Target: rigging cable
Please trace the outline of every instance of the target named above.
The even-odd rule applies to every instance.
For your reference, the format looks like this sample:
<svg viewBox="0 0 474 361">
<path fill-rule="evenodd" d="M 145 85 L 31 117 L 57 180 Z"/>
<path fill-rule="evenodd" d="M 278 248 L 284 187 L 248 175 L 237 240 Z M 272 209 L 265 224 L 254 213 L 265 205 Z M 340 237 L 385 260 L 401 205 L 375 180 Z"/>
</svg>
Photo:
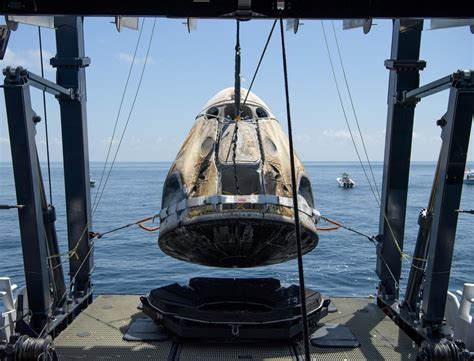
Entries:
<svg viewBox="0 0 474 361">
<path fill-rule="evenodd" d="M 377 237 L 371 236 L 368 235 L 356 230 L 341 223 L 333 220 L 321 215 L 320 217 L 327 222 L 337 226 L 333 228 L 337 229 L 342 228 L 366 238 L 376 247 L 376 243 Z M 381 254 L 380 257 L 383 263 L 386 267 L 395 284 L 398 289 L 400 289 L 400 285 L 398 281 L 395 277 L 393 273 L 385 259 Z M 333 230 L 332 228 L 322 229 L 318 228 L 318 230 Z M 420 268 L 415 266 L 411 266 L 415 268 L 422 269 Z"/>
<path fill-rule="evenodd" d="M 235 74 L 234 95 L 235 105 L 234 127 L 231 142 L 227 156 L 227 159 L 230 151 L 230 147 L 232 146 L 233 152 L 232 159 L 234 171 L 234 176 L 236 191 L 237 194 L 241 194 L 239 186 L 237 171 L 236 159 L 237 155 L 238 133 L 240 117 L 241 101 L 241 58 L 240 35 L 240 23 L 238 19 L 236 21 L 236 34 L 235 57 Z"/>
<path fill-rule="evenodd" d="M 146 53 L 144 62 L 137 87 L 127 119 L 118 144 L 110 167 L 104 182 L 101 192 L 99 196 L 96 204 L 92 211 L 93 215 L 97 209 L 105 190 L 107 184 L 109 179 L 122 143 L 130 120 L 133 112 L 134 108 L 141 86 L 145 71 L 148 61 L 152 42 L 155 30 L 156 22 L 156 17 L 154 20 L 150 37 Z"/>
<path fill-rule="evenodd" d="M 243 107 L 246 103 L 257 75 L 262 62 L 268 46 L 272 36 L 275 27 L 277 22 L 277 19 L 275 19 L 268 37 L 266 43 L 264 47 L 257 66 L 253 76 L 242 106 Z"/>
<path fill-rule="evenodd" d="M 323 21 L 321 19 L 321 24 L 324 38 L 327 51 L 329 59 L 333 77 L 335 83 L 336 89 L 341 107 L 343 112 L 344 117 L 355 151 L 358 159 L 362 167 L 365 176 L 369 184 L 371 191 L 373 195 L 379 204 L 377 196 L 369 178 L 365 168 L 355 141 L 353 133 L 349 123 L 345 107 L 344 106 L 340 89 L 338 84 L 335 70 L 331 55 L 324 25 Z"/>
<path fill-rule="evenodd" d="M 44 120 L 45 128 L 46 147 L 47 161 L 48 177 L 49 193 L 50 203 L 52 206 L 52 184 L 51 175 L 50 158 L 49 141 L 49 137 L 47 117 L 46 97 L 46 93 L 44 88 L 42 93 L 43 101 Z M 39 25 L 38 27 L 39 49 L 41 73 L 41 77 L 44 78 L 43 50 L 42 45 L 41 27 Z"/>
<path fill-rule="evenodd" d="M 401 248 L 389 221 L 385 211 L 382 208 L 381 200 L 377 196 L 377 195 L 364 166 L 353 135 L 352 130 L 350 126 L 345 108 L 343 102 L 336 75 L 331 55 L 327 38 L 323 21 L 321 19 L 321 24 L 326 47 L 334 80 L 339 100 L 343 113 L 346 124 L 348 128 L 353 145 L 356 152 L 357 157 L 362 168 L 366 179 L 367 179 L 370 189 L 376 201 L 387 224 L 389 230 L 391 234 L 396 247 L 401 257 L 407 261 L 409 261 L 409 257 L 407 253 L 403 252 Z"/>
<path fill-rule="evenodd" d="M 235 79 L 234 88 L 235 116 L 236 118 L 240 116 L 241 104 L 241 58 L 240 35 L 240 22 L 237 18 L 236 23 L 236 34 L 235 57 L 235 70 L 234 77 Z"/>
<path fill-rule="evenodd" d="M 286 104 L 289 147 L 291 172 L 292 190 L 293 206 L 295 222 L 295 227 L 297 246 L 297 254 L 299 283 L 299 290 L 301 309 L 303 336 L 305 355 L 305 360 L 310 361 L 309 331 L 308 328 L 306 302 L 306 298 L 304 276 L 304 268 L 302 254 L 298 200 L 298 193 L 296 187 L 296 175 L 293 142 L 291 117 L 289 95 L 288 77 L 285 45 L 283 23 L 283 18 L 281 15 L 280 20 L 281 43 L 283 67 Z"/>
<path fill-rule="evenodd" d="M 366 147 L 364 139 L 360 126 L 357 114 L 355 108 L 347 78 L 341 54 L 338 40 L 337 35 L 335 30 L 334 21 L 331 21 L 332 25 L 332 28 L 335 40 L 338 55 L 343 76 L 348 94 L 352 110 L 357 127 L 363 148 L 370 171 L 375 188 L 377 194 L 380 200 L 380 194 L 369 157 Z"/>
<path fill-rule="evenodd" d="M 107 165 L 109 158 L 115 135 L 124 101 L 131 75 L 135 62 L 136 57 L 143 31 L 145 20 L 143 17 L 142 23 L 136 44 L 129 70 L 123 91 L 118 110 L 114 126 L 105 161 L 100 178 L 99 184 L 94 199 L 92 206 L 92 209 L 94 209 L 98 194 L 101 187 Z"/>
</svg>

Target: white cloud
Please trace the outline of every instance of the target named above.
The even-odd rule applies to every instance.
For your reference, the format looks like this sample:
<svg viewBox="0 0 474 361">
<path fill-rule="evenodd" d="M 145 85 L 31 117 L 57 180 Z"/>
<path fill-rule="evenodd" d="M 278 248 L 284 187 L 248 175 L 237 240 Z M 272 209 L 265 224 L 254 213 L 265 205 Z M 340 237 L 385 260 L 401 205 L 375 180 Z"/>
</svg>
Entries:
<svg viewBox="0 0 474 361">
<path fill-rule="evenodd" d="M 39 49 L 31 49 L 18 51 L 14 51 L 9 48 L 7 48 L 4 59 L 3 60 L 2 67 L 11 66 L 21 66 L 29 70 L 33 70 L 39 74 L 40 70 L 40 53 Z M 47 50 L 43 50 L 43 62 L 45 71 L 50 72 L 55 71 L 50 65 L 50 60 L 53 56 L 53 54 Z"/>
<path fill-rule="evenodd" d="M 312 138 L 311 137 L 310 135 L 306 134 L 297 134 L 295 137 L 296 140 L 298 144 L 305 144 L 310 142 Z"/>
<path fill-rule="evenodd" d="M 130 145 L 132 145 L 133 146 L 142 144 L 142 140 L 140 138 L 133 136 L 132 137 L 130 141 Z"/>
<path fill-rule="evenodd" d="M 340 129 L 339 130 L 327 129 L 328 130 L 324 130 L 322 134 L 324 137 L 333 139 L 337 140 L 341 140 L 345 141 L 346 140 L 350 140 L 350 134 L 348 131 Z M 355 137 L 355 132 L 352 132 Z"/>
<path fill-rule="evenodd" d="M 106 144 L 107 146 L 111 144 L 110 143 L 112 139 L 111 137 L 107 137 L 102 139 L 99 141 L 103 144 Z M 116 145 L 118 142 L 119 141 L 115 138 L 112 142 L 113 145 Z"/>
<path fill-rule="evenodd" d="M 120 52 L 116 56 L 116 58 L 125 62 L 131 64 L 133 60 L 133 54 Z M 145 60 L 145 56 L 141 57 L 137 56 L 135 58 L 135 64 L 144 64 Z M 154 57 L 148 56 L 147 64 L 150 65 L 154 64 L 155 62 L 153 58 Z"/>
</svg>

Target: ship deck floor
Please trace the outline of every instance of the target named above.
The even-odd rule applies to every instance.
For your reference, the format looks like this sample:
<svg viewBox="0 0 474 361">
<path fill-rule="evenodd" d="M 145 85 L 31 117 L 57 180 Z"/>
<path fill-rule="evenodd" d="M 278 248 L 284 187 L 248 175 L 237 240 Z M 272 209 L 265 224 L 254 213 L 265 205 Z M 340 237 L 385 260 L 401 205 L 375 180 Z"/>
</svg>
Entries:
<svg viewBox="0 0 474 361">
<path fill-rule="evenodd" d="M 157 342 L 127 341 L 122 339 L 133 319 L 146 316 L 138 310 L 139 295 L 104 295 L 96 298 L 55 340 L 56 349 L 60 360 L 103 360 L 107 359 L 130 360 L 180 360 L 208 360 L 212 361 L 223 360 L 304 360 L 303 345 L 265 344 L 232 344 L 192 342 L 179 343 L 172 341 Z M 311 347 L 312 360 L 416 360 L 417 346 L 368 298 L 330 298 L 339 311 L 330 314 L 320 321 L 326 323 L 337 323 L 348 326 L 361 345 L 359 348 L 349 349 Z"/>
</svg>

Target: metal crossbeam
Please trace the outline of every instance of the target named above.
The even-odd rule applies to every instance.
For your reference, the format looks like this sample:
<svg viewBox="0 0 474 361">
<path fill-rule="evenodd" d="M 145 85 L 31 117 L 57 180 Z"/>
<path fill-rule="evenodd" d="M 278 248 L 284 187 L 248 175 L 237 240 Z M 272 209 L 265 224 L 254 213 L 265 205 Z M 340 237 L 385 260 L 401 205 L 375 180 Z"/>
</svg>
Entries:
<svg viewBox="0 0 474 361">
<path fill-rule="evenodd" d="M 158 1 L 140 0 L 131 1 L 125 0 L 88 0 L 64 2 L 52 0 L 5 0 L 0 5 L 0 14 L 29 15 L 83 15 L 114 16 L 118 15 L 139 16 L 160 16 L 174 18 L 217 18 L 242 16 L 243 11 L 246 17 L 263 18 L 280 18 L 280 3 L 284 9 L 282 15 L 285 18 L 316 19 L 335 19 L 400 18 L 468 18 L 472 16 L 462 0 L 454 0 L 447 2 L 416 2 L 409 0 L 400 0 L 396 2 L 384 1 L 362 0 L 355 2 L 344 0 L 320 1 L 309 0 L 289 1 L 259 0 L 245 1 L 213 0 L 162 0 Z"/>
</svg>

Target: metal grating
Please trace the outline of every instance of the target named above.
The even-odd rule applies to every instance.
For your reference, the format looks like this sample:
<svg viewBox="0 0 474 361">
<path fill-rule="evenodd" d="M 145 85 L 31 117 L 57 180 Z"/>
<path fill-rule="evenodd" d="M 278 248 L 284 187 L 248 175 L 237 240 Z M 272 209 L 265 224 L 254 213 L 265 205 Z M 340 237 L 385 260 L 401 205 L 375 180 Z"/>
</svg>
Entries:
<svg viewBox="0 0 474 361">
<path fill-rule="evenodd" d="M 98 360 L 111 359 L 134 360 L 172 360 L 175 353 L 174 360 L 185 361 L 216 360 L 264 360 L 269 361 L 294 360 L 289 346 L 278 344 L 259 345 L 253 344 L 184 343 L 177 347 L 171 341 L 159 342 L 126 342 L 122 338 L 133 318 L 145 316 L 137 309 L 139 297 L 135 295 L 115 295 L 113 296 L 100 296 L 84 311 L 54 341 L 61 360 Z M 346 324 L 361 343 L 361 348 L 351 349 L 312 348 L 312 360 L 416 360 L 417 348 L 409 338 L 368 299 L 352 298 L 333 298 L 339 312 L 329 314 L 324 320 L 325 322 Z M 302 344 L 298 345 L 302 355 Z"/>
<path fill-rule="evenodd" d="M 291 361 L 293 360 L 289 346 L 284 346 L 275 344 L 269 345 L 229 344 L 201 344 L 191 343 L 189 344 L 182 344 L 177 360 L 182 361 L 195 361 L 208 360 L 212 361 L 221 360 L 237 361 L 248 360 L 285 361 Z"/>
<path fill-rule="evenodd" d="M 129 342 L 122 339 L 132 319 L 143 315 L 137 308 L 139 300 L 138 296 L 100 296 L 69 325 L 55 340 L 56 349 L 60 360 L 98 360 L 111 359 L 134 360 L 167 360 L 169 354 L 172 347 L 172 342 Z"/>
<path fill-rule="evenodd" d="M 348 298 L 335 298 L 332 299 L 338 310 L 338 312 L 330 314 L 322 320 L 329 323 L 339 323 L 350 327 L 351 331 L 361 344 L 359 348 L 350 349 L 322 348 L 311 346 L 311 355 L 313 360 L 339 360 L 343 361 L 362 360 L 415 360 L 418 351 L 417 347 L 407 335 L 402 331 L 389 319 L 385 315 L 375 304 L 366 299 Z M 301 342 L 299 345 L 300 354 L 304 356 L 303 346 Z"/>
</svg>

